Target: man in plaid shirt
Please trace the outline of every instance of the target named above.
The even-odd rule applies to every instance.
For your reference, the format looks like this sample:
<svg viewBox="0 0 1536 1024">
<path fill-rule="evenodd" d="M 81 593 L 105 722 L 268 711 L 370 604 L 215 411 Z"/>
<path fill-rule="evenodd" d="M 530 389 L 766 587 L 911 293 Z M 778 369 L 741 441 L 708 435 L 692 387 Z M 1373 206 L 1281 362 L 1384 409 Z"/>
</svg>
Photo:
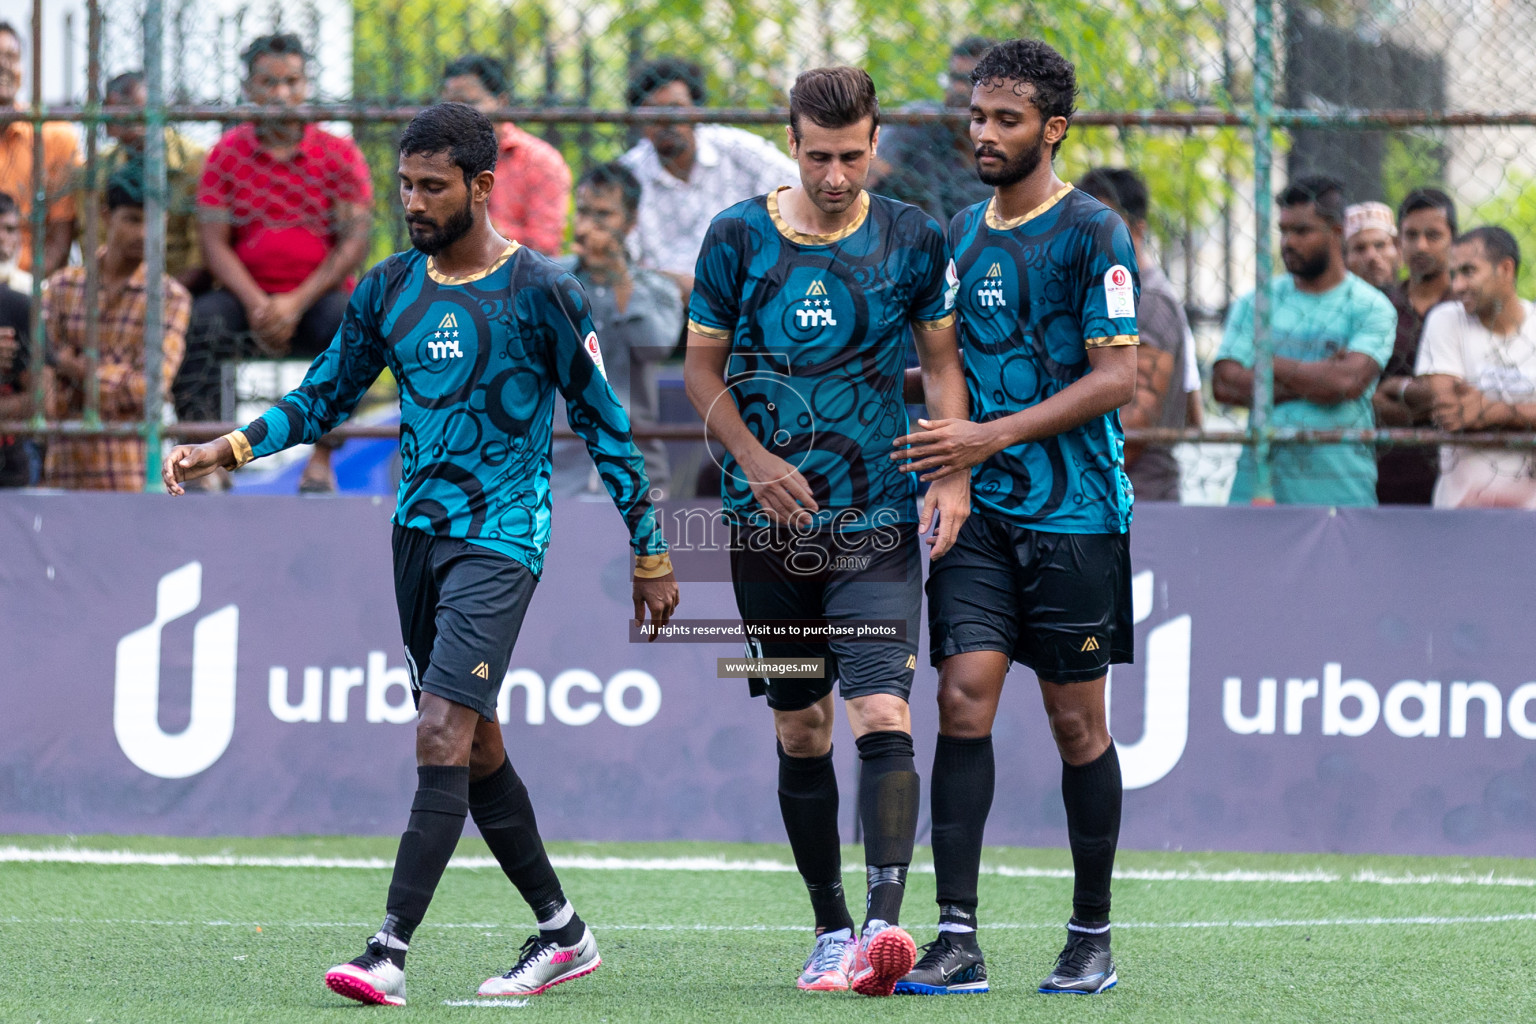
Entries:
<svg viewBox="0 0 1536 1024">
<path fill-rule="evenodd" d="M 148 382 L 145 375 L 147 297 L 143 259 L 145 227 L 142 177 L 132 164 L 113 174 L 106 189 L 105 245 L 97 254 L 98 275 L 100 412 L 103 423 L 131 422 L 143 419 Z M 46 411 L 50 419 L 80 419 L 84 412 L 86 383 L 90 371 L 86 361 L 86 267 L 67 267 L 51 276 L 42 299 L 42 312 L 49 348 L 50 369 Z M 136 437 L 60 438 L 49 443 L 43 481 L 46 486 L 70 489 L 141 491 L 146 481 L 145 441 Z M 172 277 L 165 277 L 161 378 L 156 384 L 166 396 L 182 360 L 191 301 L 188 291 Z"/>
</svg>

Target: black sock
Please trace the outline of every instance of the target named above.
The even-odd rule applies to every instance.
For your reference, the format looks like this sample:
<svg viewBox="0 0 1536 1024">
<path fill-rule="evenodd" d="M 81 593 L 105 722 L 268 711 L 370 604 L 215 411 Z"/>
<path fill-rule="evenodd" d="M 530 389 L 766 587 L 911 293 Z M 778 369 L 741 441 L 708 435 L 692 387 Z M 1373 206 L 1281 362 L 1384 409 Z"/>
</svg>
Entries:
<svg viewBox="0 0 1536 1024">
<path fill-rule="evenodd" d="M 930 795 L 932 814 L 932 845 L 941 922 L 975 929 L 978 900 L 978 880 L 985 823 L 994 797 L 995 765 L 991 735 L 977 739 L 941 736 L 937 739 Z"/>
<path fill-rule="evenodd" d="M 909 732 L 884 731 L 865 734 L 857 740 L 861 762 L 859 809 L 865 837 L 865 850 L 869 884 L 865 925 L 874 919 L 897 925 L 908 866 L 912 858 L 920 794 L 919 779 L 915 769 L 913 744 Z"/>
<path fill-rule="evenodd" d="M 407 945 L 426 912 L 436 888 L 460 838 L 468 808 L 468 766 L 418 766 L 418 784 L 407 827 L 401 838 L 387 900 L 387 918 L 383 931 Z"/>
<path fill-rule="evenodd" d="M 1084 928 L 1096 928 L 1108 924 L 1111 901 L 1111 879 L 1120 826 L 1123 789 L 1117 751 L 1112 741 L 1102 755 L 1085 765 L 1074 767 L 1063 762 L 1062 790 L 1075 873 L 1073 900 L 1073 919 Z"/>
<path fill-rule="evenodd" d="M 831 752 L 819 757 L 792 757 L 778 744 L 779 772 L 778 792 L 782 815 L 797 867 L 807 887 L 814 913 L 817 933 L 854 928 L 842 885 L 839 837 L 837 822 L 839 799 Z"/>
<path fill-rule="evenodd" d="M 585 925 L 569 905 L 542 843 L 533 809 L 525 786 L 507 759 L 487 777 L 468 784 L 469 809 L 479 831 L 508 878 L 533 912 L 544 935 L 561 945 L 573 945 L 581 939 Z"/>
</svg>

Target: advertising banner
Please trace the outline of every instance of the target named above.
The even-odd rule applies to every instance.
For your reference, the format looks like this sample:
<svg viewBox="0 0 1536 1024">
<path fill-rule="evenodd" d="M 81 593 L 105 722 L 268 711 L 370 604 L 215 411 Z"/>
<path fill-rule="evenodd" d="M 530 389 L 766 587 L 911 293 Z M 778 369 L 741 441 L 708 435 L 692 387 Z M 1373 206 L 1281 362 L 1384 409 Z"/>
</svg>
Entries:
<svg viewBox="0 0 1536 1024">
<path fill-rule="evenodd" d="M 1536 643 L 1528 619 L 1536 603 L 1536 533 L 1526 512 L 1138 507 L 1132 534 L 1137 662 L 1111 673 L 1111 721 L 1127 782 L 1122 845 L 1131 848 L 1532 856 L 1536 843 Z M 412 698 L 392 583 L 388 500 L 4 494 L 0 508 L 0 663 L 5 696 L 0 745 L 0 833 L 105 833 L 177 835 L 398 834 L 415 784 Z M 771 715 L 727 662 L 743 654 L 723 555 L 710 553 L 705 507 L 664 509 L 683 588 L 679 619 L 700 631 L 648 640 L 631 626 L 628 539 L 611 505 L 576 501 L 555 506 L 553 543 L 497 704 L 508 748 L 550 839 L 782 841 Z M 1064 845 L 1059 765 L 1032 672 L 1014 667 L 995 728 L 998 791 L 985 839 L 994 845 Z M 927 776 L 937 727 L 936 678 L 922 638 L 912 702 L 919 771 Z M 834 748 L 844 788 L 845 838 L 853 835 L 854 743 L 840 720 Z"/>
</svg>

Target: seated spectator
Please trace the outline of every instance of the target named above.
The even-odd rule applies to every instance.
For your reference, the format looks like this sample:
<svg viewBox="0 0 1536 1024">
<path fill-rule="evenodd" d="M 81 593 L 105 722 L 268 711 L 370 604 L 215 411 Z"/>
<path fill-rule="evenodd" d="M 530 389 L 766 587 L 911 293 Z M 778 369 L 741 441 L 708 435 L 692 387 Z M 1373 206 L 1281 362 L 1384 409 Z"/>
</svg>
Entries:
<svg viewBox="0 0 1536 1024">
<path fill-rule="evenodd" d="M 868 189 L 914 205 L 918 205 L 945 227 L 959 210 L 992 197 L 993 187 L 982 184 L 976 171 L 974 151 L 965 122 L 957 116 L 952 122 L 915 125 L 891 124 L 882 127 L 878 154 L 873 162 Z M 903 111 L 946 112 L 957 115 L 969 109 L 972 92 L 970 75 L 980 57 L 994 44 L 992 39 L 970 35 L 953 46 L 945 72 L 939 76 L 944 93 L 943 102 L 918 102 L 901 107 Z"/>
<path fill-rule="evenodd" d="M 1400 245 L 1408 268 L 1407 280 L 1394 285 L 1387 293 L 1398 315 L 1395 345 L 1372 400 L 1378 427 L 1428 426 L 1430 422 L 1428 412 L 1411 409 L 1403 400 L 1404 392 L 1413 379 L 1426 316 L 1432 308 L 1452 298 L 1449 269 L 1450 249 L 1457 230 L 1457 213 L 1452 199 L 1438 189 L 1416 189 L 1408 194 L 1399 206 Z M 1438 459 L 1429 447 L 1378 447 L 1378 499 L 1382 504 L 1429 505 L 1434 491 Z"/>
<path fill-rule="evenodd" d="M 21 255 L 21 221 L 19 209 L 16 199 L 8 193 L 0 192 L 0 284 L 19 292 L 30 294 L 33 286 L 33 276 L 18 265 Z"/>
<path fill-rule="evenodd" d="M 738 202 L 798 181 L 798 167 L 789 157 L 761 137 L 733 126 L 651 123 L 642 128 L 643 140 L 620 158 L 641 184 L 642 192 L 635 232 L 631 239 L 632 251 L 641 266 L 663 272 L 676 283 L 684 302 L 692 291 L 694 271 L 702 239 L 714 215 Z M 705 92 L 702 73 L 697 64 L 667 56 L 641 66 L 630 79 L 626 94 L 628 107 L 694 107 L 704 104 Z"/>
<path fill-rule="evenodd" d="M 1139 176 L 1126 169 L 1099 168 L 1089 172 L 1077 186 L 1121 214 L 1130 232 L 1137 256 L 1141 287 L 1136 315 L 1141 343 L 1137 350 L 1138 378 L 1135 399 L 1119 410 L 1122 425 L 1128 429 L 1152 427 L 1184 428 L 1190 423 L 1188 393 L 1199 393 L 1200 383 L 1193 350 L 1193 336 L 1179 296 L 1149 250 L 1147 239 L 1149 192 Z M 1180 497 L 1179 466 L 1170 446 L 1147 446 L 1127 442 L 1125 449 L 1126 466 L 1137 501 L 1178 501 Z"/>
<path fill-rule="evenodd" d="M 80 158 L 75 126 L 57 121 L 42 124 L 43 182 L 46 195 L 50 196 L 45 219 L 43 273 L 45 277 L 65 264 L 72 244 L 76 206 L 73 196 L 74 177 Z M 30 272 L 34 269 L 34 252 L 31 231 L 31 210 L 36 188 L 34 181 L 34 139 L 32 123 L 16 120 L 0 127 L 0 191 L 9 194 L 17 204 L 19 217 L 19 263 Z M 19 31 L 9 22 L 0 20 L 0 108 L 20 108 L 19 94 L 23 79 L 24 52 Z"/>
<path fill-rule="evenodd" d="M 144 259 L 145 222 L 142 175 L 132 163 L 113 174 L 106 186 L 103 220 L 105 243 L 94 258 L 98 269 L 99 359 L 96 369 L 101 420 L 105 423 L 132 422 L 144 419 L 147 389 L 152 386 L 168 393 L 182 359 L 191 301 L 188 291 L 171 277 L 164 280 L 161 380 L 148 382 L 145 372 L 145 337 L 147 302 Z M 51 370 L 46 410 L 49 419 L 79 419 L 84 415 L 86 385 L 90 370 L 86 360 L 87 271 L 85 266 L 67 267 L 50 277 L 41 302 Z M 50 487 L 90 490 L 143 491 L 147 480 L 146 445 L 141 437 L 63 438 L 50 439 L 45 459 L 44 484 Z"/>
<path fill-rule="evenodd" d="M 33 392 L 29 364 L 31 322 L 29 295 L 7 286 L 0 286 L 0 420 L 25 420 L 33 415 Z M 38 466 L 35 444 L 31 440 L 0 434 L 0 488 L 24 487 L 36 482 Z"/>
<path fill-rule="evenodd" d="M 206 156 L 205 150 L 168 125 L 163 131 L 168 192 L 166 202 L 165 271 L 193 291 L 206 290 L 207 275 L 202 265 L 196 206 L 197 191 Z M 129 162 L 143 162 L 146 127 L 143 123 L 116 122 L 106 125 L 106 134 L 115 141 L 100 153 L 98 159 L 98 182 L 104 183 L 111 174 Z M 109 81 L 104 90 L 105 105 L 143 109 L 148 103 L 143 74 L 137 71 L 120 74 Z M 77 237 L 85 244 L 85 210 L 82 202 L 77 225 Z"/>
<path fill-rule="evenodd" d="M 579 279 L 591 304 L 591 316 L 601 344 L 606 377 L 637 429 L 657 425 L 659 401 L 656 366 L 671 354 L 683 324 L 683 307 L 675 284 L 660 272 L 632 266 L 623 241 L 634 227 L 642 189 L 633 174 L 619 163 L 596 165 L 582 176 L 576 187 L 575 254 L 561 261 Z M 655 499 L 664 499 L 670 491 L 670 470 L 664 441 L 639 441 Z M 586 492 L 602 495 L 604 490 L 582 446 L 573 444 Z"/>
<path fill-rule="evenodd" d="M 489 206 L 491 220 L 498 233 L 551 257 L 562 248 L 571 197 L 572 173 L 560 153 L 552 145 L 506 121 L 498 125 L 500 148 Z M 465 103 L 488 115 L 511 104 L 503 64 L 485 55 L 467 55 L 450 62 L 444 72 L 440 100 Z"/>
<path fill-rule="evenodd" d="M 1274 427 L 1328 429 L 1372 427 L 1371 394 L 1391 352 L 1396 320 L 1390 303 L 1382 293 L 1345 269 L 1342 248 L 1343 195 L 1341 186 L 1331 178 L 1309 177 L 1296 180 L 1277 197 L 1283 262 L 1288 273 L 1272 280 L 1269 291 L 1272 330 L 1274 401 L 1269 424 Z M 1376 466 L 1367 444 L 1279 444 L 1270 449 L 1269 465 L 1275 500 L 1281 504 L 1376 505 Z M 1249 292 L 1232 305 L 1213 372 L 1215 398 L 1230 405 L 1252 406 L 1255 348 L 1254 294 Z M 1229 500 L 1234 504 L 1248 504 L 1255 496 L 1256 457 L 1253 447 L 1244 447 Z"/>
<path fill-rule="evenodd" d="M 221 419 L 221 364 L 249 356 L 314 358 L 326 349 L 340 325 L 352 287 L 352 275 L 366 255 L 371 187 L 364 158 L 355 143 L 297 119 L 242 124 L 224 135 L 208 155 L 198 194 L 200 237 L 207 265 L 219 287 L 195 299 L 187 342 L 187 356 L 175 388 L 176 413 L 182 421 Z M 295 107 L 305 102 L 308 92 L 306 56 L 297 35 L 281 34 L 258 38 L 245 51 L 247 97 L 255 104 Z M 300 491 L 335 491 L 330 456 L 334 444 L 317 443 L 300 481 Z"/>
<path fill-rule="evenodd" d="M 1436 426 L 1449 431 L 1536 430 L 1536 304 L 1520 298 L 1515 290 L 1521 253 L 1513 236 L 1501 227 L 1479 227 L 1457 238 L 1451 250 L 1450 274 L 1455 300 L 1432 308 L 1426 319 L 1414 380 L 1404 395 L 1410 407 L 1430 413 Z M 1513 507 L 1536 509 L 1536 461 L 1531 452 L 1444 446 L 1440 450 L 1441 467 L 1432 502 L 1436 508 L 1481 507 Z"/>
<path fill-rule="evenodd" d="M 1397 242 L 1397 230 L 1390 207 L 1381 202 L 1365 202 L 1348 206 L 1345 211 L 1344 241 L 1345 263 L 1349 271 L 1379 289 L 1386 291 L 1397 283 L 1402 264 Z"/>
</svg>

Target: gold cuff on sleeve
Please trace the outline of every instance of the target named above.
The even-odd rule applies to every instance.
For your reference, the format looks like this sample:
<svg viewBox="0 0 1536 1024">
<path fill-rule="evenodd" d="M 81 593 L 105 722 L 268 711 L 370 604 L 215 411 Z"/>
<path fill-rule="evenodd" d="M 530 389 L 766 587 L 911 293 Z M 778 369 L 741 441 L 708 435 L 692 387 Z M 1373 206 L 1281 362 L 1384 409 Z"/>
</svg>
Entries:
<svg viewBox="0 0 1536 1024">
<path fill-rule="evenodd" d="M 653 579 L 666 576 L 674 572 L 669 555 L 665 552 L 657 555 L 635 555 L 634 579 Z"/>
<path fill-rule="evenodd" d="M 1139 344 L 1139 335 L 1132 334 L 1128 335 L 1123 334 L 1114 336 L 1090 338 L 1085 339 L 1085 348 L 1090 349 L 1109 347 L 1132 346 Z"/>
<path fill-rule="evenodd" d="M 687 330 L 702 336 L 718 340 L 731 340 L 733 332 L 731 330 L 707 326 L 690 318 L 687 323 Z"/>
<path fill-rule="evenodd" d="M 252 448 L 242 430 L 237 430 L 224 435 L 222 439 L 228 441 L 233 452 L 234 464 L 228 469 L 237 469 L 250 462 L 254 458 Z"/>
<path fill-rule="evenodd" d="M 913 320 L 912 325 L 915 329 L 927 332 L 939 331 L 952 326 L 956 323 L 957 317 L 955 313 L 951 312 L 936 320 L 927 321 L 919 320 Z"/>
</svg>

